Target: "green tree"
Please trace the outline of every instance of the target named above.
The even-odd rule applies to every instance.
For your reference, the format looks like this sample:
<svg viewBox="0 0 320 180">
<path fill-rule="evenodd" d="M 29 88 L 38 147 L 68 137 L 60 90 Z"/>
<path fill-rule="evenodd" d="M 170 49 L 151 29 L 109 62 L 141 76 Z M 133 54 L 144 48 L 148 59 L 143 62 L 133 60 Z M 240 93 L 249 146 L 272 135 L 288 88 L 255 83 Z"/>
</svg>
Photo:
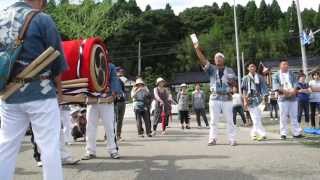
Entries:
<svg viewBox="0 0 320 180">
<path fill-rule="evenodd" d="M 270 14 L 269 9 L 264 0 L 262 0 L 260 4 L 260 6 L 258 10 L 256 12 L 256 30 L 261 31 L 265 30 L 270 25 L 271 21 L 269 17 L 270 17 Z"/>
<path fill-rule="evenodd" d="M 271 5 L 270 8 L 271 12 L 271 16 L 270 20 L 271 20 L 270 24 L 273 30 L 277 29 L 278 28 L 278 24 L 280 19 L 283 18 L 283 14 L 277 0 L 273 0 Z"/>
<path fill-rule="evenodd" d="M 245 16 L 244 21 L 245 28 L 243 29 L 247 30 L 252 27 L 256 27 L 256 15 L 257 7 L 254 1 L 250 0 L 246 6 L 246 12 Z"/>
</svg>

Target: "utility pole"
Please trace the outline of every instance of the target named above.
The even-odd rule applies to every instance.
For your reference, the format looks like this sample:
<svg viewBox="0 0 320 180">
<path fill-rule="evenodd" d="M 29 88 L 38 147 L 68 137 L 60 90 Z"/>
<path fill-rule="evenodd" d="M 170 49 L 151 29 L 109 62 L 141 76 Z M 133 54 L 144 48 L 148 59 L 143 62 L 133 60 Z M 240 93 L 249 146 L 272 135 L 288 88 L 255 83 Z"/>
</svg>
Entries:
<svg viewBox="0 0 320 180">
<path fill-rule="evenodd" d="M 236 9 L 236 4 L 235 0 L 234 1 L 234 21 L 235 33 L 236 43 L 236 47 L 237 63 L 237 68 L 238 74 L 237 72 L 238 80 L 238 88 L 240 95 L 241 93 L 241 74 L 240 70 L 241 72 L 240 63 L 240 55 L 239 48 L 238 31 L 237 20 Z"/>
<path fill-rule="evenodd" d="M 141 43 L 139 40 L 138 51 L 138 75 L 140 78 L 141 74 Z"/>
<path fill-rule="evenodd" d="M 242 62 L 242 66 L 243 76 L 242 77 L 246 76 L 245 75 L 245 70 L 244 57 L 244 52 L 242 52 L 242 60 L 241 58 Z"/>
<path fill-rule="evenodd" d="M 299 35 L 301 47 L 302 61 L 302 67 L 304 74 L 308 75 L 307 74 L 308 72 L 307 63 L 306 50 L 304 45 L 303 40 L 301 37 L 303 32 L 303 25 L 301 16 L 299 0 L 296 0 L 296 4 L 298 20 L 299 31 Z"/>
</svg>

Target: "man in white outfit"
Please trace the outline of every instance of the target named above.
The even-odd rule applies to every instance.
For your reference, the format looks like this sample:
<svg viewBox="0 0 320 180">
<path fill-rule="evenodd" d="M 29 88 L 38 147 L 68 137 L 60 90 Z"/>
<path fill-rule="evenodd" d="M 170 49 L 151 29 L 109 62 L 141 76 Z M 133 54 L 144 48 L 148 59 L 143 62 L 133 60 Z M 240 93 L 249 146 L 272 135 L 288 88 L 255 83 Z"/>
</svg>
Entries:
<svg viewBox="0 0 320 180">
<path fill-rule="evenodd" d="M 251 132 L 251 136 L 252 140 L 256 140 L 260 141 L 266 139 L 266 132 L 262 124 L 262 113 L 259 107 L 262 101 L 264 96 L 268 95 L 268 88 L 264 79 L 262 76 L 256 73 L 256 66 L 253 62 L 248 65 L 248 71 L 249 71 L 248 75 L 247 75 L 243 77 L 242 86 L 241 85 L 243 92 L 244 106 L 249 112 L 252 119 L 253 124 Z"/>
<path fill-rule="evenodd" d="M 203 54 L 199 47 L 199 46 L 196 42 L 194 45 L 197 54 L 200 60 L 200 64 L 203 65 L 203 69 L 207 72 L 210 77 L 210 87 L 211 93 L 209 103 L 209 111 L 211 120 L 210 125 L 210 129 L 208 145 L 210 146 L 216 144 L 217 137 L 218 131 L 218 123 L 220 119 L 220 113 L 222 112 L 225 119 L 227 123 L 227 131 L 229 138 L 229 142 L 232 147 L 236 145 L 235 135 L 236 137 L 236 128 L 233 122 L 233 107 L 231 91 L 232 93 L 232 87 L 235 86 L 235 75 L 233 70 L 229 67 L 225 67 L 224 62 L 224 55 L 221 53 L 217 53 L 214 58 L 215 65 L 211 64 L 210 63 Z"/>
<path fill-rule="evenodd" d="M 64 129 L 62 127 L 60 130 L 60 149 L 62 165 L 76 165 L 80 160 L 78 159 L 74 159 L 71 154 L 69 150 L 66 146 L 65 135 Z M 37 166 L 40 167 L 42 167 L 41 154 L 41 148 L 40 150 L 37 144 L 34 140 L 34 133 L 32 133 L 31 136 L 31 143 L 33 144 L 34 148 L 33 147 L 34 153 L 34 157 L 37 162 Z M 63 107 L 60 106 L 60 112 L 61 120 L 65 117 L 63 117 L 62 109 Z M 62 125 L 63 127 L 65 122 L 61 121 Z M 69 116 L 71 115 L 69 114 L 68 114 Z M 69 113 L 69 110 L 68 111 Z"/>
<path fill-rule="evenodd" d="M 43 175 L 43 180 L 62 180 L 63 176 L 60 151 L 60 141 L 59 143 L 61 125 L 57 94 L 59 98 L 62 95 L 60 75 L 67 67 L 61 46 L 61 40 L 55 24 L 49 15 L 41 12 L 34 16 L 25 35 L 22 49 L 12 70 L 11 76 L 15 82 L 24 82 L 21 88 L 4 101 L 1 102 L 0 113 L 1 117 L 0 140 L 0 180 L 11 180 L 13 179 L 17 156 L 20 149 L 21 142 L 25 135 L 27 129 L 31 123 L 36 141 L 42 153 Z M 14 80 L 17 74 L 29 64 L 50 46 L 59 51 L 61 55 L 38 75 L 32 79 Z M 19 17 L 5 18 L 11 14 L 18 14 L 22 11 L 30 11 L 33 9 L 43 9 L 46 5 L 46 0 L 26 0 L 23 2 L 18 2 L 2 12 L 0 16 L 0 29 L 7 25 L 2 24 L 7 21 L 9 25 L 8 30 L 14 30 L 18 24 L 24 23 L 24 20 L 17 24 L 9 22 L 14 21 Z M 2 33 L 0 37 L 0 43 L 7 42 L 2 39 L 6 34 Z M 10 44 L 4 44 L 10 47 Z M 10 43 L 14 43 L 13 39 Z"/>
<path fill-rule="evenodd" d="M 288 129 L 287 125 L 289 117 L 291 121 L 291 123 L 292 129 L 291 129 L 293 137 L 296 138 L 303 138 L 302 131 L 297 119 L 298 111 L 298 105 L 296 97 L 297 87 L 297 80 L 294 74 L 290 71 L 289 72 L 289 67 L 287 59 L 282 59 L 280 62 L 280 68 L 279 72 L 275 73 L 272 79 L 273 89 L 274 90 L 278 92 L 279 96 L 278 95 L 278 100 L 280 116 L 280 131 L 281 139 L 285 140 L 287 137 Z"/>
<path fill-rule="evenodd" d="M 87 117 L 86 136 L 86 153 L 82 159 L 83 160 L 88 160 L 96 158 L 96 140 L 97 128 L 99 119 L 100 119 L 105 129 L 106 134 L 107 138 L 107 149 L 109 153 L 111 158 L 119 160 L 120 156 L 118 152 L 118 148 L 116 136 L 116 127 L 114 107 L 113 103 L 108 104 L 104 103 L 102 104 L 93 104 L 87 105 L 87 112 L 86 119 Z M 116 74 L 116 69 L 114 65 L 110 63 L 110 92 L 101 94 L 98 96 L 102 97 L 106 97 L 111 96 L 116 97 L 116 95 L 122 93 L 118 78 Z"/>
</svg>

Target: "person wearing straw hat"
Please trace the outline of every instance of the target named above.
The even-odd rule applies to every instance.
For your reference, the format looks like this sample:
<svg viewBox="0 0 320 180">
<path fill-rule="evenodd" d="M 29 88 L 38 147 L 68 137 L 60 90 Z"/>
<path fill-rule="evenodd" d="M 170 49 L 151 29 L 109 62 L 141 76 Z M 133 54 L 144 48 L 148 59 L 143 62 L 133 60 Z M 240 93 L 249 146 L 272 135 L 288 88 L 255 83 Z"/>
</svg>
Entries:
<svg viewBox="0 0 320 180">
<path fill-rule="evenodd" d="M 9 180 L 13 179 L 17 156 L 20 148 L 21 142 L 30 123 L 31 122 L 36 142 L 41 150 L 41 157 L 43 165 L 43 180 L 63 180 L 63 175 L 61 162 L 60 145 L 59 141 L 61 125 L 58 101 L 61 97 L 62 93 L 60 75 L 68 68 L 64 57 L 59 33 L 55 24 L 51 17 L 43 12 L 39 12 L 33 18 L 30 23 L 25 35 L 22 48 L 17 60 L 12 69 L 11 78 L 15 77 L 38 57 L 42 53 L 51 46 L 61 54 L 58 58 L 47 67 L 43 69 L 37 77 L 28 80 L 24 86 L 5 100 L 1 102 L 0 112 L 2 124 L 0 130 L 0 180 Z M 14 44 L 20 29 L 25 20 L 25 12 L 30 12 L 33 10 L 43 10 L 47 4 L 47 0 L 25 0 L 16 3 L 1 12 L 0 19 L 0 41 L 2 45 L 0 49 L 1 53 L 5 49 Z M 6 35 L 13 36 L 6 39 Z"/>
<path fill-rule="evenodd" d="M 196 51 L 198 57 L 203 68 L 208 74 L 210 78 L 210 87 L 211 93 L 209 103 L 209 109 L 211 121 L 210 124 L 210 128 L 208 145 L 210 146 L 215 145 L 217 140 L 218 130 L 217 126 L 220 119 L 220 113 L 222 112 L 225 120 L 227 121 L 227 131 L 229 138 L 229 144 L 234 147 L 237 144 L 235 139 L 236 133 L 236 128 L 233 122 L 233 118 L 232 113 L 233 115 L 232 91 L 232 87 L 236 85 L 235 81 L 236 77 L 234 72 L 231 68 L 224 66 L 224 55 L 221 53 L 215 53 L 214 59 L 215 65 L 211 64 L 203 54 L 200 48 L 198 43 L 194 43 L 194 47 Z"/>
<path fill-rule="evenodd" d="M 158 123 L 162 122 L 162 133 L 160 134 L 165 135 L 166 133 L 166 127 L 168 126 L 168 122 L 170 113 L 170 108 L 171 110 L 170 104 L 172 101 L 172 96 L 168 88 L 165 87 L 166 83 L 166 81 L 162 78 L 160 77 L 156 79 L 156 86 L 158 86 L 154 88 L 154 97 L 156 102 L 155 107 L 154 117 L 153 128 L 153 135 L 156 135 L 156 131 L 157 129 Z"/>
<path fill-rule="evenodd" d="M 150 110 L 150 102 L 151 96 L 149 90 L 145 85 L 144 81 L 140 78 L 139 77 L 136 81 L 134 86 L 131 92 L 131 96 L 133 100 L 133 104 L 135 113 L 137 126 L 138 134 L 140 137 L 144 137 L 144 130 L 142 126 L 142 119 L 143 119 L 145 124 L 146 134 L 148 137 L 152 137 L 151 133 L 151 128 L 150 113 L 149 108 Z"/>
<path fill-rule="evenodd" d="M 184 128 L 189 129 L 190 129 L 190 125 L 189 108 L 189 96 L 187 92 L 187 85 L 184 83 L 180 85 L 180 91 L 177 96 L 178 107 L 179 111 L 180 120 L 181 124 L 181 127 L 184 131 Z"/>
<path fill-rule="evenodd" d="M 244 108 L 248 110 L 252 119 L 253 125 L 251 131 L 251 136 L 252 140 L 255 140 L 260 141 L 266 139 L 266 131 L 263 126 L 262 121 L 262 113 L 259 107 L 259 106 L 262 102 L 264 97 L 268 95 L 268 88 L 266 83 L 264 79 L 261 75 L 256 72 L 257 66 L 253 63 L 249 63 L 248 65 L 248 69 L 249 73 L 245 76 L 243 77 L 242 84 L 243 96 L 244 104 Z"/>
</svg>

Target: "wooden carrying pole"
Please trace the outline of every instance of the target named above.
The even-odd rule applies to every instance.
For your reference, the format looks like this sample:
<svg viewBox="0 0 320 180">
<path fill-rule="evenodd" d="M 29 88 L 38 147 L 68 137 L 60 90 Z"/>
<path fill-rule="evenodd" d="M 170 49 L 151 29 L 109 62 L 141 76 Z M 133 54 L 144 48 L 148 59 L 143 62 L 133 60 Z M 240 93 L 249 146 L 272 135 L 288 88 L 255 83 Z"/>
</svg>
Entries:
<svg viewBox="0 0 320 180">
<path fill-rule="evenodd" d="M 78 95 L 73 96 L 69 95 L 63 95 L 62 98 L 62 104 L 71 103 L 75 103 L 92 104 L 98 104 L 107 103 L 109 104 L 113 102 L 114 100 L 112 96 L 106 97 L 107 98 L 90 97 L 83 94 L 80 94 Z"/>
<path fill-rule="evenodd" d="M 78 79 L 74 79 L 70 80 L 62 81 L 62 85 L 76 84 L 81 83 L 88 83 L 88 78 L 80 78 Z"/>
<path fill-rule="evenodd" d="M 64 89 L 75 88 L 87 88 L 88 87 L 88 83 L 77 83 L 73 84 L 64 84 L 66 85 L 62 84 L 62 88 Z"/>
<path fill-rule="evenodd" d="M 25 79 L 32 78 L 36 75 L 42 70 L 46 67 L 57 58 L 60 54 L 58 51 L 54 51 L 54 49 L 50 47 L 51 48 L 49 48 L 37 58 L 19 74 L 18 74 L 17 78 Z M 22 83 L 14 83 L 14 82 L 9 84 L 1 96 L 1 100 L 5 100 L 15 92 L 21 88 L 24 84 Z"/>
</svg>

